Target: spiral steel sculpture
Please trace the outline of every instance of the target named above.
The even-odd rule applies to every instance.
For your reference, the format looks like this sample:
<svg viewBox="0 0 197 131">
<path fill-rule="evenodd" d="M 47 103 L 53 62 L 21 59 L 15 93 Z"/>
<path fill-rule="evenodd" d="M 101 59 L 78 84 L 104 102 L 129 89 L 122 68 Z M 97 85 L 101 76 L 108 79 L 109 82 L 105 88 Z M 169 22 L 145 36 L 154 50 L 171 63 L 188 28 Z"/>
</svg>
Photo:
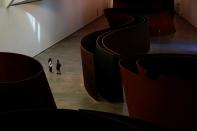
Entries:
<svg viewBox="0 0 197 131">
<path fill-rule="evenodd" d="M 100 98 L 103 98 L 111 102 L 123 101 L 122 83 L 121 80 L 118 63 L 121 57 L 125 57 L 126 53 L 128 55 L 143 54 L 148 52 L 150 44 L 146 18 L 139 16 L 134 16 L 122 15 L 120 14 L 119 18 L 123 18 L 123 22 L 115 27 L 106 29 L 99 31 L 91 33 L 83 38 L 81 42 L 81 51 L 84 80 L 85 86 L 88 92 L 91 96 L 97 100 Z M 137 37 L 140 33 L 141 37 Z M 119 51 L 115 49 L 120 48 Z"/>
</svg>

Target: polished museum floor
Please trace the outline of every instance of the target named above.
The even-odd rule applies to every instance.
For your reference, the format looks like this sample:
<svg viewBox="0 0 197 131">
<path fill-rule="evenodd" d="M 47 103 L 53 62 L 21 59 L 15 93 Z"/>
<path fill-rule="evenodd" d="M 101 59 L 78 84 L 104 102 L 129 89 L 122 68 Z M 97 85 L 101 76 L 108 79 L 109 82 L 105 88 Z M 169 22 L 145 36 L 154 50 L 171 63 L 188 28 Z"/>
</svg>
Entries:
<svg viewBox="0 0 197 131">
<path fill-rule="evenodd" d="M 68 37 L 34 57 L 42 64 L 49 82 L 54 98 L 58 108 L 75 109 L 88 109 L 102 111 L 110 112 L 119 114 L 128 115 L 127 109 L 125 103 L 110 103 L 106 101 L 96 101 L 89 96 L 84 87 L 83 82 L 83 75 L 81 62 L 80 47 L 80 41 L 82 37 L 91 32 L 108 27 L 107 21 L 104 16 L 99 18 L 90 24 L 86 26 L 82 29 L 74 33 Z M 174 35 L 166 36 L 165 37 L 151 38 L 151 53 L 167 52 L 168 53 L 188 53 L 197 54 L 197 29 L 191 25 L 185 20 L 178 16 L 175 16 L 174 23 L 175 21 L 176 32 Z M 61 70 L 62 74 L 57 76 L 55 66 L 57 58 L 59 59 L 62 66 Z M 48 60 L 49 56 L 53 61 L 53 73 L 48 72 Z"/>
</svg>

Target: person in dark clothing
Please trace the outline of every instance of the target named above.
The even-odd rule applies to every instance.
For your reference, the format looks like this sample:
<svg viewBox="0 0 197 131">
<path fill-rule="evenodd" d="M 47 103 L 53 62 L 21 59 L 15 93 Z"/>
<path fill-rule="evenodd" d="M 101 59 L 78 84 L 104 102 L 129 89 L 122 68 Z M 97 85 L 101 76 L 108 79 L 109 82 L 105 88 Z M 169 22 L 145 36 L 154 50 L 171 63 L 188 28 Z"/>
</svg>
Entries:
<svg viewBox="0 0 197 131">
<path fill-rule="evenodd" d="M 53 68 L 52 60 L 53 59 L 49 58 L 48 61 L 49 72 L 52 72 L 52 66 Z"/>
<path fill-rule="evenodd" d="M 60 67 L 61 69 L 61 65 L 59 61 L 60 60 L 57 60 L 56 67 L 57 73 L 55 74 L 61 74 Z"/>
</svg>

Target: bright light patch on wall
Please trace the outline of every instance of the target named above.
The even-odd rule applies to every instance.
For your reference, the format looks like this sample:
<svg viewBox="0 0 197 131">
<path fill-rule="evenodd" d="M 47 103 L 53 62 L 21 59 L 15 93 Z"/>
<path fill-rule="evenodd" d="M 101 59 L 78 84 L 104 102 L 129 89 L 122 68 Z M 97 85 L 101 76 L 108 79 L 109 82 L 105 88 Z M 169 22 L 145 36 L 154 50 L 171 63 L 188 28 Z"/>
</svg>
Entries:
<svg viewBox="0 0 197 131">
<path fill-rule="evenodd" d="M 36 22 L 35 17 L 34 17 L 30 14 L 26 12 L 27 15 L 32 26 L 34 33 L 35 31 L 36 27 L 35 29 L 36 25 Z"/>
<path fill-rule="evenodd" d="M 36 21 L 35 17 L 30 14 L 31 13 L 26 12 L 26 14 L 31 24 L 33 32 L 34 32 L 37 37 L 38 43 L 40 43 L 41 37 L 41 30 L 40 23 Z"/>
<path fill-rule="evenodd" d="M 41 32 L 40 27 L 40 25 L 37 21 L 37 39 L 40 44 L 41 37 L 41 33 L 39 32 Z"/>
</svg>

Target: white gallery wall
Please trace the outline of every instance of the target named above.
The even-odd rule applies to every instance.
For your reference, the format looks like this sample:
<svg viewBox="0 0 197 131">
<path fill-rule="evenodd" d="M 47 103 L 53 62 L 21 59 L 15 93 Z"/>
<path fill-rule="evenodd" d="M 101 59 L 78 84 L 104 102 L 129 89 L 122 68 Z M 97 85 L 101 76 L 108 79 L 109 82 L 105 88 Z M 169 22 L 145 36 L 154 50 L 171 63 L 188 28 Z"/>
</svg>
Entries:
<svg viewBox="0 0 197 131">
<path fill-rule="evenodd" d="M 30 56 L 34 56 L 53 45 L 57 42 L 61 40 L 94 20 L 98 17 L 102 15 L 104 9 L 111 6 L 111 0 L 42 0 L 42 1 L 19 5 L 6 8 L 2 6 L 0 8 L 0 52 L 11 52 L 23 54 Z"/>
<path fill-rule="evenodd" d="M 0 0 L 0 6 L 7 7 L 9 7 L 7 6 L 11 4 L 10 3 L 14 0 Z"/>
<path fill-rule="evenodd" d="M 26 2 L 30 1 L 34 1 L 32 0 L 14 0 L 13 3 L 14 4 L 21 2 L 28 1 Z"/>
<path fill-rule="evenodd" d="M 4 0 L 0 0 L 0 6 L 5 6 L 5 1 Z"/>
</svg>

